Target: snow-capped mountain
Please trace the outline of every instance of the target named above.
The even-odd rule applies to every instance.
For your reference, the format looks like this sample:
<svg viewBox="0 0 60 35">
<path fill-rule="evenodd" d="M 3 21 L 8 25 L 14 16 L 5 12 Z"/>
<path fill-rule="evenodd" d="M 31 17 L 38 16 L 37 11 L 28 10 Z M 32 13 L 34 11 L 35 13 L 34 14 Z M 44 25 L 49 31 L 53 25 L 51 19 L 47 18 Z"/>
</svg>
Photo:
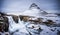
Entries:
<svg viewBox="0 0 60 35">
<path fill-rule="evenodd" d="M 33 17 L 37 16 L 35 17 L 40 17 L 40 15 L 46 15 L 48 13 L 40 9 L 40 7 L 39 7 L 34 3 L 32 3 L 28 10 L 24 11 L 22 14 L 26 16 L 35 16 Z"/>
<path fill-rule="evenodd" d="M 53 20 L 55 23 L 57 19 L 58 20 L 57 18 L 59 17 L 57 15 L 52 13 L 53 14 L 49 13 L 48 13 L 40 8 L 41 7 L 37 7 L 39 6 L 34 3 L 32 3 L 28 10 L 24 11 L 22 14 L 22 15 L 29 16 L 34 16 L 36 18 L 43 18 L 44 20 Z M 54 19 L 52 19 L 52 18 L 53 18 Z"/>
<path fill-rule="evenodd" d="M 58 24 L 60 20 L 58 19 L 60 19 L 57 15 L 52 13 L 53 14 L 49 13 L 48 13 L 40 8 L 39 6 L 34 3 L 32 3 L 28 9 L 28 10 L 23 11 L 25 12 L 16 13 L 18 14 L 14 13 L 7 13 L 10 14 L 16 15 L 20 16 L 18 15 L 27 16 L 32 16 L 36 18 L 43 18 L 44 20 L 43 21 L 49 20 L 53 20 L 54 22 L 58 22 Z M 59 21 L 56 21 L 57 20 Z"/>
<path fill-rule="evenodd" d="M 32 3 L 29 9 L 41 9 L 34 3 Z"/>
</svg>

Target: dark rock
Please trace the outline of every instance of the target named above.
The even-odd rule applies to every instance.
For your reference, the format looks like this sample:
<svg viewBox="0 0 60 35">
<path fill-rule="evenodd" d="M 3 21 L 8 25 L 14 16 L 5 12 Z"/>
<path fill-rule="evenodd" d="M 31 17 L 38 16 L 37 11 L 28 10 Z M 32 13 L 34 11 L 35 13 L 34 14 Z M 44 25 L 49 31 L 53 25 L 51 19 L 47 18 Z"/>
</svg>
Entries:
<svg viewBox="0 0 60 35">
<path fill-rule="evenodd" d="M 12 16 L 14 21 L 17 23 L 18 23 L 18 16 L 14 16 L 16 15 Z"/>
<path fill-rule="evenodd" d="M 51 31 L 55 32 L 54 31 L 56 30 L 51 29 Z"/>
<path fill-rule="evenodd" d="M 48 33 L 47 31 L 46 33 Z"/>
<path fill-rule="evenodd" d="M 1 17 L 3 18 L 0 20 L 0 31 L 2 32 L 3 31 L 7 32 L 8 30 L 9 25 L 8 18 L 4 16 L 0 16 Z M 3 19 L 3 20 L 2 21 L 2 19 Z"/>
<path fill-rule="evenodd" d="M 57 35 L 60 35 L 60 31 L 58 29 Z"/>
</svg>

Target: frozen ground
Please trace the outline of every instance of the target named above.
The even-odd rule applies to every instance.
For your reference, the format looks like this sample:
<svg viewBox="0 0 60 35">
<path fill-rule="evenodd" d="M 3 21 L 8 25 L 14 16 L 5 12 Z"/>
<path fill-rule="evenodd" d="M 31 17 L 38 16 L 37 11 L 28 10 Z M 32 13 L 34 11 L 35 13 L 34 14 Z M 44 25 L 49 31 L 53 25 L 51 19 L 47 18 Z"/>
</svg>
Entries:
<svg viewBox="0 0 60 35">
<path fill-rule="evenodd" d="M 26 22 L 20 21 L 20 20 L 19 18 L 19 23 L 15 23 L 12 18 L 11 16 L 7 17 L 9 18 L 9 24 L 10 22 L 9 29 L 10 34 L 14 33 L 12 34 L 15 35 L 58 35 L 59 34 L 60 35 L 59 32 L 60 34 L 60 27 L 55 26 L 57 27 L 50 27 L 45 25 L 37 24 L 31 24 L 30 22 Z M 53 20 L 55 20 L 54 18 Z"/>
<path fill-rule="evenodd" d="M 50 19 L 56 22 L 55 24 L 57 24 L 53 27 L 54 26 L 50 26 L 39 24 L 33 24 L 30 22 L 25 22 L 20 20 L 20 19 L 19 17 L 18 23 L 15 23 L 12 17 L 13 16 L 8 16 L 9 22 L 9 31 L 10 35 L 60 35 L 60 24 L 59 26 L 60 22 L 59 23 L 60 19 L 59 17 L 55 17 L 51 18 L 53 17 L 47 19 Z M 0 31 L 0 34 L 4 35 L 6 33 L 1 33 Z M 46 18 L 45 20 L 47 20 Z M 57 20 L 59 21 L 56 21 Z"/>
</svg>

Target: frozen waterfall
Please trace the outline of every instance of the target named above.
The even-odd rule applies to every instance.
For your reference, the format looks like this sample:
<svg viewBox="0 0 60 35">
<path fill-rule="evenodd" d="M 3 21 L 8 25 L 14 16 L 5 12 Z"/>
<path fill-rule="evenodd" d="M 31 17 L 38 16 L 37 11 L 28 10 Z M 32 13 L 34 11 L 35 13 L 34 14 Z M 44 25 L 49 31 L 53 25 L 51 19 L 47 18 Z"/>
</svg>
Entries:
<svg viewBox="0 0 60 35">
<path fill-rule="evenodd" d="M 16 31 L 21 32 L 19 35 L 22 33 L 26 33 L 28 34 L 28 31 L 27 31 L 23 21 L 19 20 L 21 19 L 19 17 L 18 23 L 15 23 L 12 17 L 13 16 L 10 16 L 8 17 L 9 21 L 9 32 L 11 33 L 15 32 L 14 34 L 19 34 L 17 33 L 16 33 Z M 24 34 L 24 35 L 25 35 L 26 34 Z"/>
</svg>

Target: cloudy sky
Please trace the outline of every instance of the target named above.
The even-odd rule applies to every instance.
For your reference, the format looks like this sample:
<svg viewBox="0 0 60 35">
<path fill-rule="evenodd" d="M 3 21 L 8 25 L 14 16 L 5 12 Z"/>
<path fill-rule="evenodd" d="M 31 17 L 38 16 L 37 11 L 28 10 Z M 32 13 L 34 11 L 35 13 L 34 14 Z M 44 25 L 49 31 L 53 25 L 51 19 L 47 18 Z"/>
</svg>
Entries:
<svg viewBox="0 0 60 35">
<path fill-rule="evenodd" d="M 59 7 L 59 3 L 58 2 L 60 1 L 56 0 L 0 0 L 0 11 L 3 12 L 8 12 L 6 13 L 15 12 L 22 12 L 28 9 L 29 9 L 30 5 L 33 3 L 35 3 L 43 10 L 50 13 L 59 13 L 60 9 Z"/>
</svg>

